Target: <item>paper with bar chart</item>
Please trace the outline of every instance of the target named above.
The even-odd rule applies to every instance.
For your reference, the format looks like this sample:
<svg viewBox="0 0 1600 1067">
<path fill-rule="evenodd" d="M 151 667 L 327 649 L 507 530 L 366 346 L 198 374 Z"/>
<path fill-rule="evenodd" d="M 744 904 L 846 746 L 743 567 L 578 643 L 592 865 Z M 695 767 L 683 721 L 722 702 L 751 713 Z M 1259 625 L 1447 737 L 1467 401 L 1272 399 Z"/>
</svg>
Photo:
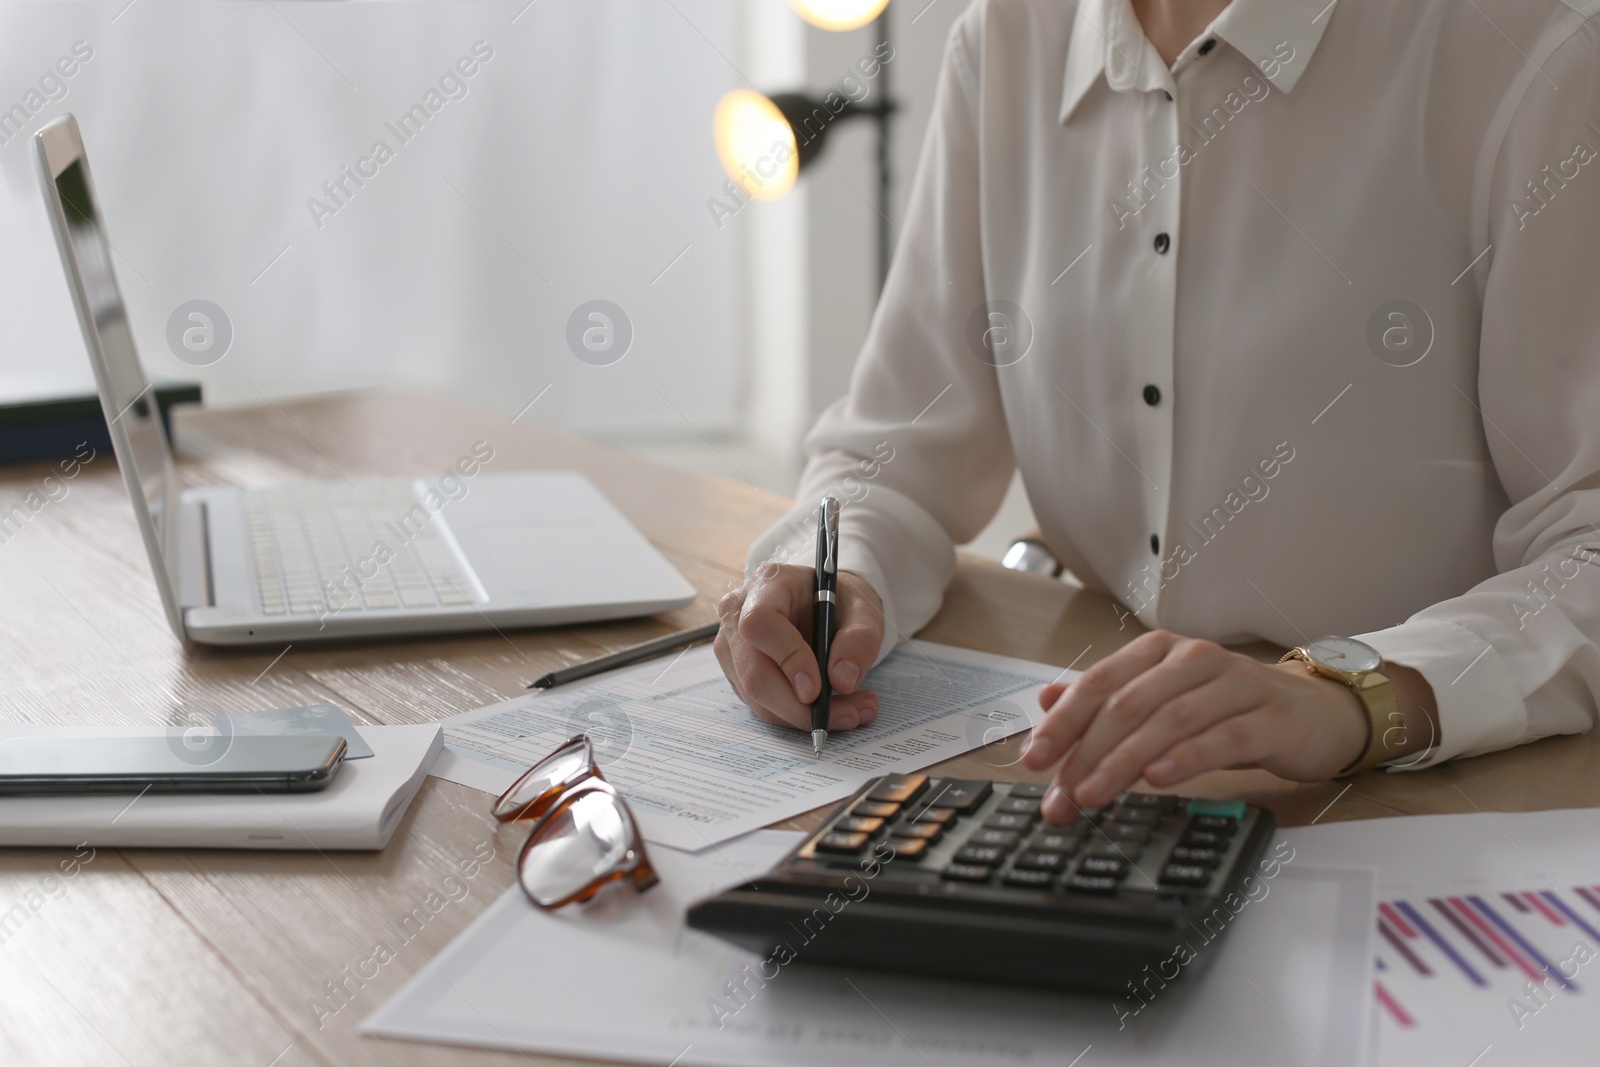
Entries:
<svg viewBox="0 0 1600 1067">
<path fill-rule="evenodd" d="M 1509 814 L 1497 813 L 1369 820 L 1287 831 L 1300 859 L 1316 864 L 1364 864 L 1377 867 L 1379 896 L 1374 984 L 1378 1065 L 1489 1065 L 1600 1062 L 1600 810 Z"/>
</svg>

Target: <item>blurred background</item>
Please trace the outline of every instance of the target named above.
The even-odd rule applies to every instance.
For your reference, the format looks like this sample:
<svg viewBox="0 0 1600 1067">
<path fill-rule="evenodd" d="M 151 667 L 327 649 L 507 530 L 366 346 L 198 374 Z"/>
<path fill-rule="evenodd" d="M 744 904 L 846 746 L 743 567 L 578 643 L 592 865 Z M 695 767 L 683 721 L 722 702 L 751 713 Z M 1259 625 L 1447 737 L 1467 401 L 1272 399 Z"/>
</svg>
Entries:
<svg viewBox="0 0 1600 1067">
<path fill-rule="evenodd" d="M 890 0 L 883 25 L 819 29 L 786 0 L 232 0 L 5 1 L 0 22 L 0 397 L 93 387 L 39 193 L 30 140 L 41 125 L 70 110 L 82 128 L 141 354 L 152 376 L 200 382 L 209 406 L 262 403 L 265 398 L 385 384 L 437 391 L 668 462 L 791 494 L 801 465 L 800 440 L 820 410 L 844 393 L 877 298 L 878 127 L 874 121 L 836 123 L 787 196 L 745 197 L 720 160 L 712 117 L 729 91 L 806 92 L 819 99 L 846 84 L 860 106 L 880 105 L 885 74 L 893 102 L 888 219 L 902 218 L 946 39 L 966 0 Z M 227 355 L 205 367 L 180 360 L 166 343 L 168 317 L 189 300 L 214 302 L 233 324 Z M 612 361 L 578 359 L 568 341 L 570 319 L 592 300 L 610 301 L 632 327 L 626 353 Z M 1032 521 L 1018 484 L 973 549 L 996 558 Z M 886 56 L 879 78 L 862 76 L 863 62 Z"/>
</svg>

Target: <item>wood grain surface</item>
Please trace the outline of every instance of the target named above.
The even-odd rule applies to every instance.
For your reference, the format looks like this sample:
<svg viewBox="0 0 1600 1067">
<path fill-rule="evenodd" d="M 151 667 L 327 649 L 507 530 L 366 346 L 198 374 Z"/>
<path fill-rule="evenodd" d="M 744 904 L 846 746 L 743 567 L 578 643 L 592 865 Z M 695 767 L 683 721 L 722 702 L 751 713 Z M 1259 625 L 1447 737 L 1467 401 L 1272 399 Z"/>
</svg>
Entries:
<svg viewBox="0 0 1600 1067">
<path fill-rule="evenodd" d="M 179 412 L 176 431 L 183 485 L 260 485 L 292 480 L 440 473 L 481 440 L 495 448 L 488 470 L 573 469 L 585 472 L 696 586 L 700 598 L 668 616 L 560 629 L 248 650 L 185 648 L 168 630 L 113 456 L 98 454 L 68 481 L 52 463 L 0 469 L 0 515 L 23 503 L 26 520 L 0 529 L 0 714 L 11 721 L 89 725 L 209 722 L 218 713 L 332 700 L 367 723 L 428 722 L 507 698 L 547 670 L 714 618 L 714 602 L 740 576 L 746 545 L 787 509 L 787 501 L 753 487 L 669 468 L 434 397 L 387 391 L 281 401 L 241 410 Z M 430 778 L 383 853 L 26 849 L 0 850 L 0 1064 L 52 1064 L 547 1064 L 579 1061 L 360 1038 L 357 1025 L 507 887 L 520 832 L 492 821 L 486 794 Z M 1348 782 L 1299 786 L 1253 770 L 1209 774 L 1184 790 L 1244 799 L 1272 808 L 1284 825 L 1418 813 L 1600 806 L 1600 740 L 1560 738 L 1411 775 L 1368 773 Z M 1135 637 L 1104 596 L 964 557 L 943 609 L 922 637 L 1081 669 Z M 974 777 L 1040 780 L 1017 767 L 1018 738 L 940 764 L 939 771 Z M 820 811 L 781 825 L 813 826 Z M 372 964 L 380 941 L 394 958 Z"/>
</svg>

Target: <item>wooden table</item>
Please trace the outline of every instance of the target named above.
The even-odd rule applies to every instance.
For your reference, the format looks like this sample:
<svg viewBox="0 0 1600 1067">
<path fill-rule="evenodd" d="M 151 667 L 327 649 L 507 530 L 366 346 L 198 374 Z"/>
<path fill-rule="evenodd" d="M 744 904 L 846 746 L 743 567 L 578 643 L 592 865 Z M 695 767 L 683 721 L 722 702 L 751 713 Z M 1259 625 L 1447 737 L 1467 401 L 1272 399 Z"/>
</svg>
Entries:
<svg viewBox="0 0 1600 1067">
<path fill-rule="evenodd" d="M 185 484 L 255 485 L 286 480 L 441 472 L 480 439 L 496 449 L 490 470 L 565 468 L 586 472 L 697 587 L 701 599 L 672 616 L 559 630 L 237 651 L 182 647 L 167 629 L 114 459 L 98 455 L 70 482 L 45 483 L 52 465 L 20 466 L 0 472 L 0 514 L 36 491 L 43 503 L 18 530 L 0 529 L 0 650 L 4 716 L 16 721 L 116 724 L 207 722 L 215 713 L 331 701 L 368 723 L 428 722 L 517 695 L 528 681 L 554 667 L 713 618 L 715 600 L 739 578 L 746 545 L 787 508 L 784 499 L 739 484 L 677 471 L 432 397 L 387 392 L 321 397 L 244 410 L 180 412 L 177 433 Z M 486 794 L 430 778 L 383 853 L 102 850 L 85 859 L 67 848 L 0 852 L 0 1063 L 327 1065 L 574 1062 L 362 1038 L 356 1026 L 513 881 L 508 858 L 522 832 L 497 827 Z M 1267 805 L 1286 825 L 1400 814 L 1600 806 L 1600 741 L 1584 737 L 1553 740 L 1412 775 L 1367 774 L 1350 783 L 1295 786 L 1258 771 L 1207 775 L 1194 789 Z M 1134 637 L 1104 597 L 964 558 L 943 610 L 922 637 L 1056 664 L 1085 666 Z M 1019 778 L 1014 740 L 939 765 L 970 777 Z M 356 976 L 381 940 L 395 952 L 370 980 Z M 399 918 L 418 913 L 407 941 L 395 937 Z M 467 879 L 460 863 L 493 855 Z"/>
</svg>

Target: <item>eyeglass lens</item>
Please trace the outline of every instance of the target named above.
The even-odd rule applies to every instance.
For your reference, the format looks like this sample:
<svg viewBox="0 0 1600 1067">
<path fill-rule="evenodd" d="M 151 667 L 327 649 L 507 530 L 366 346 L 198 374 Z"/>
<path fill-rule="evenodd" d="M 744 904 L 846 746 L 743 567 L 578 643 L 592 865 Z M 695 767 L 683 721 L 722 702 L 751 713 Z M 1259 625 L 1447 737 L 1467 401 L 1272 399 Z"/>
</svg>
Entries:
<svg viewBox="0 0 1600 1067">
<path fill-rule="evenodd" d="M 633 825 L 622 806 L 621 798 L 607 790 L 587 790 L 562 803 L 531 835 L 519 856 L 518 875 L 525 892 L 540 906 L 551 907 L 573 898 L 584 899 L 612 876 L 625 875 L 642 862 L 641 848 L 634 838 Z"/>
<path fill-rule="evenodd" d="M 539 801 L 587 771 L 591 760 L 591 749 L 586 739 L 580 737 L 571 741 L 533 767 L 497 800 L 493 810 L 495 817 L 504 820 L 536 817 L 541 814 Z"/>
</svg>

